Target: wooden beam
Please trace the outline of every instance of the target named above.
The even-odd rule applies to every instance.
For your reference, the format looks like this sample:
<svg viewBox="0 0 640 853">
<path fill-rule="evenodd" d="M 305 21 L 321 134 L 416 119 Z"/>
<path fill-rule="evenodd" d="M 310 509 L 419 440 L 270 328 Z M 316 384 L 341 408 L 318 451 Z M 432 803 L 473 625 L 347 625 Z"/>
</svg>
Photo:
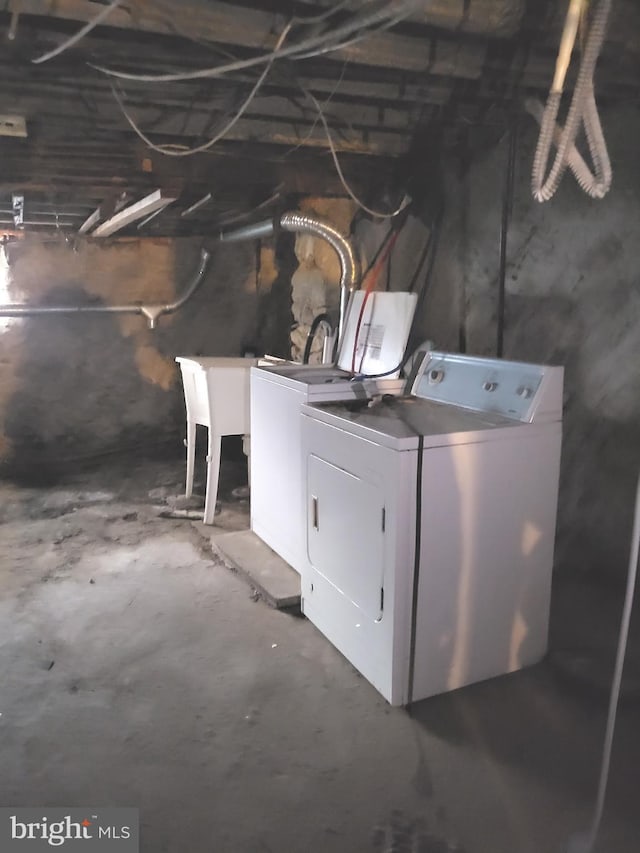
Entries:
<svg viewBox="0 0 640 853">
<path fill-rule="evenodd" d="M 78 230 L 78 234 L 85 234 L 89 232 L 93 228 L 97 225 L 100 220 L 101 216 L 101 210 L 98 206 L 94 211 L 82 224 Z"/>
<path fill-rule="evenodd" d="M 127 6 L 117 7 L 105 21 L 105 26 L 188 38 L 267 51 L 274 47 L 287 21 L 286 15 L 210 0 L 183 0 L 178 4 L 170 0 L 155 0 L 154 4 L 135 0 Z M 362 41 L 325 54 L 323 58 L 329 61 L 344 62 L 416 72 L 426 72 L 440 64 L 455 68 L 474 77 L 478 76 L 482 63 L 478 63 L 478 53 L 484 54 L 487 45 L 462 43 L 420 33 L 418 38 L 390 32 L 374 33 Z M 9 0 L 9 10 L 20 8 L 22 16 L 35 15 L 80 22 L 91 21 L 103 7 L 88 0 Z M 460 20 L 457 10 L 454 16 L 448 15 L 451 22 Z"/>
<path fill-rule="evenodd" d="M 127 130 L 128 125 L 110 90 L 106 89 L 97 90 L 91 95 L 85 90 L 81 99 L 77 85 L 72 81 L 59 80 L 52 86 L 36 81 L 20 81 L 4 76 L 0 95 L 0 109 L 9 104 L 44 123 L 43 116 L 57 116 L 72 128 L 74 124 L 87 122 L 96 127 Z M 186 99 L 184 91 L 182 101 L 167 96 L 161 91 L 140 93 L 132 89 L 127 98 L 126 107 L 140 125 L 151 133 L 174 133 L 191 137 L 200 135 L 203 128 L 210 125 L 217 112 L 203 96 Z M 401 103 L 394 106 L 368 104 L 359 100 L 355 102 L 335 96 L 323 110 L 331 127 L 341 128 L 350 126 L 369 131 L 410 131 L 423 105 L 408 103 L 404 110 Z M 254 98 L 245 114 L 247 118 L 271 118 L 311 126 L 317 119 L 317 110 L 301 93 L 296 97 L 265 93 Z M 437 89 L 432 102 L 427 96 L 426 102 L 443 103 L 442 92 Z M 320 103 L 327 98 L 319 93 Z"/>
<path fill-rule="evenodd" d="M 287 12 L 286 4 L 279 15 L 260 8 L 249 8 L 233 4 L 208 0 L 181 0 L 177 10 L 174 0 L 154 0 L 153 5 L 143 0 L 131 0 L 127 8 L 114 10 L 105 22 L 108 26 L 136 28 L 173 35 L 183 35 L 230 43 L 244 44 L 249 47 L 270 47 L 276 42 L 275 29 L 286 20 Z M 410 14 L 406 20 L 447 31 L 494 37 L 509 37 L 516 32 L 522 21 L 524 10 L 524 0 L 424 0 L 424 7 Z M 87 21 L 101 10 L 101 6 L 88 0 L 9 0 L 8 9 L 26 14 L 55 16 L 70 20 Z M 365 0 L 351 0 L 347 7 L 354 12 L 365 6 Z M 299 0 L 329 8 L 336 0 Z M 237 35 L 243 30 L 243 42 Z"/>
<path fill-rule="evenodd" d="M 83 223 L 78 230 L 79 235 L 87 233 L 99 223 L 102 218 L 109 217 L 118 212 L 122 209 L 129 199 L 127 192 L 121 192 L 118 197 L 111 196 L 107 199 L 97 208 L 93 212 Z"/>
<path fill-rule="evenodd" d="M 425 0 L 424 5 L 409 15 L 408 20 L 430 26 L 463 33 L 496 37 L 508 37 L 514 34 L 520 26 L 524 13 L 524 0 Z M 314 7 L 320 6 L 330 8 L 336 0 L 298 0 Z M 355 11 L 363 5 L 363 0 L 351 0 L 345 5 L 349 10 Z"/>
<path fill-rule="evenodd" d="M 177 196 L 165 196 L 162 190 L 159 189 L 149 195 L 124 209 L 97 227 L 93 232 L 92 237 L 107 237 L 133 223 L 170 204 L 175 201 Z"/>
</svg>

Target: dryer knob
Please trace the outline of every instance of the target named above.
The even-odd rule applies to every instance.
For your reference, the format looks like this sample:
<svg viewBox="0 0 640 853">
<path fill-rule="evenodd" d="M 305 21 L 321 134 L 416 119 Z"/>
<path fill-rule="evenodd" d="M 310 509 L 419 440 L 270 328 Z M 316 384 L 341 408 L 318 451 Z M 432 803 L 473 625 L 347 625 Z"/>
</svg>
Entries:
<svg viewBox="0 0 640 853">
<path fill-rule="evenodd" d="M 532 391 L 529 387 L 525 386 L 520 386 L 517 390 L 517 395 L 524 399 L 528 399 L 532 395 Z"/>
<path fill-rule="evenodd" d="M 429 372 L 429 384 L 437 384 L 443 381 L 445 374 L 444 370 L 438 369 L 434 369 Z"/>
<path fill-rule="evenodd" d="M 498 386 L 497 382 L 486 381 L 483 385 L 483 390 L 484 390 L 488 392 L 492 392 L 496 390 Z"/>
</svg>

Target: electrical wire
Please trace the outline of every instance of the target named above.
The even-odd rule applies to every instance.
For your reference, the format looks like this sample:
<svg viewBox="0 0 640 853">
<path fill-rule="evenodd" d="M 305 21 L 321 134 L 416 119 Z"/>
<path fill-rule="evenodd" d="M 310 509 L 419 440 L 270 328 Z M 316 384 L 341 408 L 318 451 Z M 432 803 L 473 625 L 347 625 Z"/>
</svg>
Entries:
<svg viewBox="0 0 640 853">
<path fill-rule="evenodd" d="M 416 490 L 415 513 L 414 555 L 410 633 L 409 664 L 407 692 L 407 707 L 411 706 L 413 702 L 417 638 L 418 608 L 418 595 L 420 583 L 421 554 L 422 542 L 422 517 L 423 487 L 424 435 L 422 431 L 415 428 L 407 419 L 400 416 L 401 420 L 414 432 L 418 439 L 418 444 L 416 462 Z"/>
<path fill-rule="evenodd" d="M 299 142 L 284 152 L 283 157 L 286 157 L 298 150 L 310 139 L 319 121 L 319 115 L 316 114 L 316 116 L 309 130 Z M 345 74 L 348 63 L 347 60 L 343 65 L 341 73 L 331 91 L 323 104 L 323 108 L 325 110 L 337 92 Z M 303 94 L 307 95 L 304 91 Z"/>
<path fill-rule="evenodd" d="M 413 293 L 420 274 L 429 256 L 431 246 L 433 237 L 433 229 L 431 229 L 428 236 L 417 264 L 409 284 L 408 291 Z"/>
<path fill-rule="evenodd" d="M 359 33 L 353 37 L 337 42 L 332 42 L 325 46 L 305 53 L 296 54 L 293 58 L 295 61 L 322 56 L 330 52 L 343 49 L 359 43 L 367 39 L 372 35 L 384 32 L 401 22 L 406 18 L 406 14 L 402 13 L 392 18 L 388 21 L 384 23 Z"/>
<path fill-rule="evenodd" d="M 365 281 L 375 265 L 388 243 L 394 232 L 394 228 L 390 228 L 385 235 L 375 252 L 373 257 L 362 274 L 361 278 L 361 282 Z M 313 324 L 308 334 L 305 349 L 305 356 L 302 363 L 306 363 L 305 358 L 308 360 L 306 353 L 309 348 L 309 354 L 312 343 L 312 339 L 315 333 L 316 329 Z M 318 320 L 329 316 L 325 314 L 321 314 L 314 318 L 314 323 Z"/>
<path fill-rule="evenodd" d="M 385 245 L 377 262 L 369 274 L 370 281 L 367 286 L 360 310 L 355 332 L 351 366 L 351 372 L 355 374 L 355 364 L 359 337 L 366 306 L 369 298 L 377 282 L 379 275 L 399 236 L 400 230 L 392 227 L 385 239 Z M 360 367 L 361 372 L 366 352 L 366 340 L 363 345 Z"/>
<path fill-rule="evenodd" d="M 309 364 L 313 342 L 316 334 L 320 326 L 324 323 L 328 328 L 328 333 L 330 336 L 333 332 L 333 328 L 330 317 L 327 313 L 321 313 L 314 318 L 306 339 L 302 362 L 304 365 Z"/>
<path fill-rule="evenodd" d="M 311 100 L 317 109 L 320 120 L 323 125 L 336 171 L 342 185 L 349 196 L 356 204 L 360 208 L 375 218 L 382 219 L 392 219 L 405 209 L 411 200 L 409 196 L 405 194 L 399 206 L 392 212 L 381 212 L 369 207 L 358 198 L 350 186 L 347 182 L 342 169 L 328 123 L 321 106 L 313 94 L 309 90 L 304 89 L 305 93 Z"/>
<path fill-rule="evenodd" d="M 334 15 L 346 7 L 351 0 L 341 0 L 326 11 L 317 15 L 303 16 L 298 15 L 293 17 L 292 21 L 296 23 L 305 25 L 308 24 L 319 23 Z"/>
<path fill-rule="evenodd" d="M 423 284 L 419 294 L 409 335 L 407 348 L 401 362 L 392 369 L 378 374 L 357 374 L 352 377 L 352 381 L 360 381 L 366 379 L 378 379 L 393 375 L 401 371 L 410 359 L 412 347 L 411 339 L 419 314 L 419 309 L 423 303 L 431 281 L 437 252 L 442 219 L 445 212 L 441 206 L 432 224 L 431 233 L 428 240 L 431 247 Z"/>
<path fill-rule="evenodd" d="M 122 0 L 113 0 L 90 21 L 73 35 L 54 49 L 36 58 L 31 60 L 33 64 L 41 64 L 59 55 L 80 41 L 90 32 L 101 23 L 121 4 Z"/>
<path fill-rule="evenodd" d="M 402 2 L 387 3 L 381 8 L 378 3 L 370 3 L 376 10 L 366 15 L 354 16 L 346 23 L 338 27 L 330 33 L 308 38 L 284 48 L 277 48 L 267 53 L 223 65 L 193 71 L 155 75 L 129 73 L 88 62 L 90 67 L 107 75 L 121 79 L 142 82 L 169 82 L 218 77 L 230 73 L 288 57 L 296 58 L 296 55 L 319 48 L 324 48 L 333 39 L 339 42 L 364 29 L 373 27 L 378 23 L 384 25 L 393 19 L 396 23 L 406 18 L 420 4 L 420 0 L 402 0 Z M 395 11 L 394 6 L 400 6 L 401 12 Z M 338 49 L 338 43 L 334 49 Z"/>
<path fill-rule="evenodd" d="M 381 254 L 384 250 L 393 233 L 393 228 L 390 228 L 385 235 L 375 252 L 373 257 L 367 266 L 362 275 L 361 281 L 365 281 L 367 277 L 377 262 Z"/>
<path fill-rule="evenodd" d="M 146 145 L 153 150 L 166 156 L 181 157 L 189 156 L 204 152 L 212 147 L 229 132 L 247 110 L 270 71 L 273 64 L 273 60 L 265 68 L 240 107 L 226 125 L 211 138 L 207 142 L 193 148 L 186 148 L 182 149 L 174 145 L 157 145 L 141 130 L 126 108 L 122 99 L 114 84 L 111 85 L 112 92 L 125 118 L 133 130 Z M 291 28 L 290 22 L 283 31 L 278 40 L 278 46 L 282 44 Z"/>
</svg>

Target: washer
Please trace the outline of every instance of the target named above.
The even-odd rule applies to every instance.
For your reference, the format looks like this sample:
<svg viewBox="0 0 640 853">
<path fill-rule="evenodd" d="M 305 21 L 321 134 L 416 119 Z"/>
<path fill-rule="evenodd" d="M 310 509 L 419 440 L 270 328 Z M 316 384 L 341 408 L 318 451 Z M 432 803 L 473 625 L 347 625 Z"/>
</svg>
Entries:
<svg viewBox="0 0 640 853">
<path fill-rule="evenodd" d="M 289 364 L 276 366 L 262 365 L 251 369 L 251 457 L 250 476 L 251 498 L 251 529 L 299 573 L 304 560 L 305 525 L 300 428 L 300 408 L 303 403 L 368 398 L 376 394 L 403 394 L 405 383 L 397 378 L 399 370 L 394 371 L 402 361 L 417 300 L 416 294 L 402 292 L 374 293 L 365 305 L 355 355 L 357 372 L 368 375 L 391 372 L 391 377 L 377 380 L 354 381 L 351 371 L 357 326 L 365 293 L 359 291 L 352 295 L 337 365 L 306 366 Z"/>
<path fill-rule="evenodd" d="M 433 352 L 427 355 L 415 380 L 412 397 L 397 398 L 372 405 L 358 401 L 302 406 L 302 445 L 305 473 L 306 551 L 302 574 L 303 612 L 392 705 L 402 705 L 536 663 L 546 652 L 560 457 L 563 369 Z"/>
</svg>

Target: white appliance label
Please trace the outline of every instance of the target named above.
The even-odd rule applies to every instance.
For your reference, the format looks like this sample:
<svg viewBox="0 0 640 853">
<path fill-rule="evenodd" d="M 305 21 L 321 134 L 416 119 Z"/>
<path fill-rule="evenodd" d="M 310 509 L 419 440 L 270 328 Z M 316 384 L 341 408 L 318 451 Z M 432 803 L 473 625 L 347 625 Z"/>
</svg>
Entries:
<svg viewBox="0 0 640 853">
<path fill-rule="evenodd" d="M 363 323 L 361 329 L 361 333 L 356 352 L 357 359 L 361 359 L 367 357 L 379 359 L 381 354 L 385 335 L 385 326 L 381 324 L 373 325 L 369 323 Z"/>
</svg>

